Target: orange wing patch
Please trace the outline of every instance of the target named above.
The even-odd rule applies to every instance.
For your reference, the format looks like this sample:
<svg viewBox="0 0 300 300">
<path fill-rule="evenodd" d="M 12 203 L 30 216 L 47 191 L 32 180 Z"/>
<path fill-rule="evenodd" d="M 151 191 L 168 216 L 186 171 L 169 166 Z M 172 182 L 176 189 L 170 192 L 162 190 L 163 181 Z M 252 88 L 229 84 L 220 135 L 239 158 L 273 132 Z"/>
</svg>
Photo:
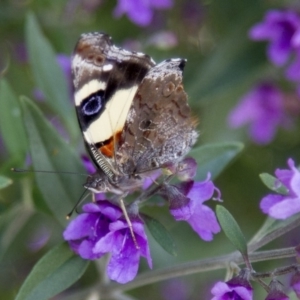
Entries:
<svg viewBox="0 0 300 300">
<path fill-rule="evenodd" d="M 111 158 L 114 156 L 115 152 L 115 145 L 118 144 L 119 140 L 121 136 L 121 130 L 114 135 L 114 136 L 102 143 L 98 150 L 105 156 Z"/>
</svg>

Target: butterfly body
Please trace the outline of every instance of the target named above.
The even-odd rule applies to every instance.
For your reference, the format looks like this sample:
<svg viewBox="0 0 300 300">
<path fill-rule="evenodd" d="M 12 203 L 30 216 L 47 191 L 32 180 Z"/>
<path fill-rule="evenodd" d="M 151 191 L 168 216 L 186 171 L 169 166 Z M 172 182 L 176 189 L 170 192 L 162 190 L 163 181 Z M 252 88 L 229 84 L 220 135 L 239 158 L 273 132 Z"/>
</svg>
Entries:
<svg viewBox="0 0 300 300">
<path fill-rule="evenodd" d="M 95 192 L 109 192 L 122 195 L 142 185 L 144 179 L 154 170 L 159 169 L 178 162 L 185 156 L 195 142 L 198 135 L 195 129 L 196 124 L 191 115 L 182 83 L 182 72 L 186 61 L 182 59 L 169 59 L 157 64 L 146 54 L 128 51 L 114 46 L 109 36 L 102 33 L 91 33 L 82 35 L 76 46 L 72 62 L 72 68 L 76 109 L 79 122 L 88 151 L 97 168 L 97 173 L 89 177 L 85 186 Z"/>
</svg>

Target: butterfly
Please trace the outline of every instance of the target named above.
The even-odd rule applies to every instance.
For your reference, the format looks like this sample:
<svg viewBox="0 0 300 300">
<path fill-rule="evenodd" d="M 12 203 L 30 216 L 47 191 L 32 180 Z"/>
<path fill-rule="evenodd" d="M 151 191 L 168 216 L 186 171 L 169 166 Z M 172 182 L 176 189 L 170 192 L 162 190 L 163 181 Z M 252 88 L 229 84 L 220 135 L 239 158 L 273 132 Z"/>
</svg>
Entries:
<svg viewBox="0 0 300 300">
<path fill-rule="evenodd" d="M 96 173 L 88 177 L 85 187 L 95 193 L 110 192 L 122 198 L 129 192 L 142 186 L 144 180 L 153 171 L 180 162 L 194 144 L 197 138 L 196 123 L 191 114 L 182 82 L 182 73 L 187 60 L 179 58 L 166 60 L 158 64 L 148 55 L 143 53 L 125 50 L 114 45 L 110 36 L 104 33 L 95 32 L 82 34 L 75 48 L 72 60 L 72 72 L 76 112 L 87 150 L 97 169 Z"/>
</svg>

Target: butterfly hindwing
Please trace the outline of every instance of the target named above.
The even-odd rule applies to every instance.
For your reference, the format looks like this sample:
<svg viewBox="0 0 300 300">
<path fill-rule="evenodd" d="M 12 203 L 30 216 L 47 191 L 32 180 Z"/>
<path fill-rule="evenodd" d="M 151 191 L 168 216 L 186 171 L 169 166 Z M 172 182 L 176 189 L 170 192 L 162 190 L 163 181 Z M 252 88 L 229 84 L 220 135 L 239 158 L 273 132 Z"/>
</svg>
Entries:
<svg viewBox="0 0 300 300">
<path fill-rule="evenodd" d="M 139 174 L 156 168 L 160 168 L 169 163 L 173 163 L 185 156 L 197 139 L 197 135 L 195 128 L 195 122 L 191 116 L 190 109 L 187 102 L 187 96 L 183 88 L 182 81 L 182 72 L 186 61 L 182 59 L 169 59 L 151 68 L 141 83 L 134 98 L 121 138 L 122 144 L 117 154 L 122 160 L 124 173 L 128 174 L 135 173 Z"/>
</svg>

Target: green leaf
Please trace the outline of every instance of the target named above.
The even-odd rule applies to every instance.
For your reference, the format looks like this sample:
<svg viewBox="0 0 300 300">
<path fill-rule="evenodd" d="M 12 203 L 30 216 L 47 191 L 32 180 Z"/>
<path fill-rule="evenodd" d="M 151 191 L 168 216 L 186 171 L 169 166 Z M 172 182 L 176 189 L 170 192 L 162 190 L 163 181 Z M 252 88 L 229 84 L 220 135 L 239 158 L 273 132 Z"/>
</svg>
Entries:
<svg viewBox="0 0 300 300">
<path fill-rule="evenodd" d="M 146 224 L 146 225 L 150 232 L 153 237 L 157 242 L 165 251 L 174 256 L 176 256 L 177 255 L 176 250 L 176 246 L 174 242 L 169 233 L 163 225 L 155 219 L 147 215 L 143 214 L 142 217 Z"/>
<path fill-rule="evenodd" d="M 213 179 L 217 177 L 232 160 L 234 158 L 242 151 L 243 147 L 243 143 L 234 142 L 229 143 L 220 143 L 204 145 L 192 150 L 188 155 L 191 156 L 197 161 L 198 166 L 196 175 L 195 180 L 202 180 L 206 178 L 209 171 L 211 174 L 211 178 Z"/>
<path fill-rule="evenodd" d="M 244 236 L 239 226 L 233 217 L 227 209 L 222 206 L 218 205 L 217 205 L 216 209 L 216 213 L 221 226 L 224 232 L 227 237 L 236 248 L 236 249 L 240 251 L 243 256 L 247 256 L 247 244 Z"/>
<path fill-rule="evenodd" d="M 15 242 L 18 236 L 29 220 L 33 217 L 33 212 L 28 209 L 23 203 L 18 203 L 6 208 L 0 215 L 0 261 L 2 261 L 4 256 L 9 250 L 10 245 Z"/>
<path fill-rule="evenodd" d="M 80 257 L 76 255 L 71 251 L 66 243 L 64 243 L 51 250 L 43 257 L 42 257 L 34 267 L 22 286 L 15 300 L 45 300 L 56 295 L 70 286 L 78 280 L 84 273 L 88 265 L 88 261 L 84 260 Z"/>
<path fill-rule="evenodd" d="M 47 100 L 48 105 L 52 108 L 54 112 L 61 116 L 65 122 L 72 137 L 76 134 L 77 129 L 77 125 L 74 108 L 72 107 L 66 79 L 62 71 L 57 62 L 54 50 L 49 42 L 42 33 L 34 13 L 28 13 L 26 20 L 25 30 L 26 42 L 29 58 L 37 87 L 41 89 Z"/>
<path fill-rule="evenodd" d="M 11 183 L 12 185 L 12 180 L 9 178 L 5 177 L 1 175 L 0 176 L 0 189 L 2 189 L 10 185 Z"/>
<path fill-rule="evenodd" d="M 72 146 L 66 143 L 58 134 L 57 130 L 54 129 L 44 117 L 40 111 L 32 101 L 25 97 L 21 97 L 21 105 L 23 112 L 24 124 L 28 138 L 31 157 L 33 166 L 35 170 L 42 170 L 51 172 L 68 171 L 78 173 L 85 173 L 81 162 L 79 156 L 74 153 Z M 74 204 L 79 198 L 83 190 L 82 186 L 83 180 L 81 176 L 59 173 L 51 174 L 35 173 L 36 182 L 49 208 L 59 221 L 65 226 L 65 216 L 70 211 Z"/>
<path fill-rule="evenodd" d="M 289 191 L 287 187 L 283 184 L 275 177 L 267 173 L 263 173 L 259 175 L 263 183 L 271 190 L 283 195 L 287 195 Z"/>
<path fill-rule="evenodd" d="M 27 148 L 26 138 L 24 128 L 22 122 L 21 115 L 21 111 L 18 99 L 8 83 L 5 79 L 1 79 L 0 82 L 0 127 L 1 135 L 7 148 L 9 152 L 10 156 L 15 157 L 22 164 L 26 154 Z"/>
</svg>

